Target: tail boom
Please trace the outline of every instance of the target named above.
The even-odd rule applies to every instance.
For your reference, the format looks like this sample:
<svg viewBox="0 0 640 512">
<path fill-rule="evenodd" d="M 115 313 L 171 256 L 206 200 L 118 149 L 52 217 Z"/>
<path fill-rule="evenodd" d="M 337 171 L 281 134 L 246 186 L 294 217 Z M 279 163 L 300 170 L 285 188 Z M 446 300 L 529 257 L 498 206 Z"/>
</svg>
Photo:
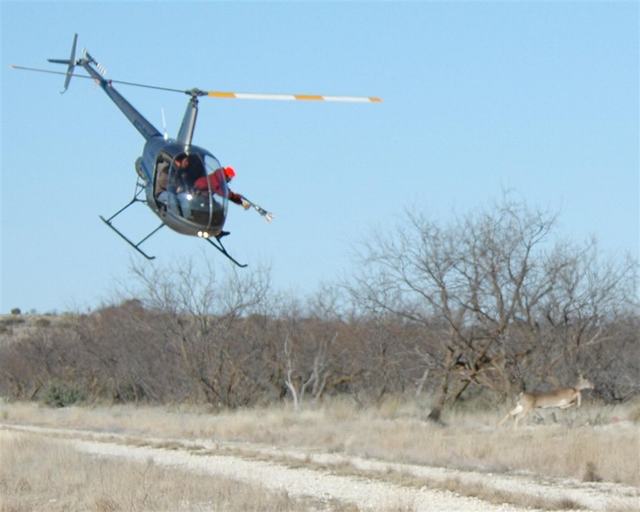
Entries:
<svg viewBox="0 0 640 512">
<path fill-rule="evenodd" d="M 133 125 L 141 134 L 147 140 L 156 137 L 162 137 L 162 134 L 119 93 L 113 86 L 112 82 L 104 78 L 104 70 L 90 54 L 85 50 L 83 57 L 76 60 L 77 34 L 74 34 L 73 42 L 69 59 L 47 59 L 51 63 L 67 65 L 67 70 L 65 74 L 65 78 L 64 87 L 61 93 L 66 91 L 73 76 L 78 76 L 73 73 L 75 66 L 81 66 L 88 72 L 89 78 L 94 79 Z M 30 69 L 28 68 L 14 66 L 23 69 Z M 34 71 L 43 71 L 34 69 Z"/>
</svg>

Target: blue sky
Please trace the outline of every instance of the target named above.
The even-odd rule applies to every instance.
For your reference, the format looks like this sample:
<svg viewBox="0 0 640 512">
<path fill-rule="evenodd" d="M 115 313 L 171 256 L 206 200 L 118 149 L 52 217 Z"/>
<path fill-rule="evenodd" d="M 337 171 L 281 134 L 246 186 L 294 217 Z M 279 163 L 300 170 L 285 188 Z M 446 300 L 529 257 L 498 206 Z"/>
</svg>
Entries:
<svg viewBox="0 0 640 512">
<path fill-rule="evenodd" d="M 174 87 L 257 92 L 309 93 L 381 96 L 383 104 L 321 104 L 202 100 L 194 141 L 239 172 L 232 188 L 276 213 L 276 220 L 268 225 L 255 213 L 230 205 L 228 250 L 251 266 L 270 265 L 275 287 L 303 294 L 351 273 L 355 246 L 375 230 L 392 231 L 408 208 L 442 221 L 490 204 L 508 190 L 532 206 L 560 210 L 560 234 L 578 242 L 595 235 L 605 255 L 638 254 L 640 232 L 639 137 L 639 4 L 635 2 L 92 2 L 1 2 L 2 66 L 1 313 L 16 307 L 44 312 L 92 308 L 111 298 L 119 282 L 126 282 L 135 253 L 99 221 L 98 214 L 110 215 L 131 198 L 135 181 L 133 164 L 144 142 L 102 91 L 88 80 L 73 79 L 67 94 L 60 96 L 63 77 L 10 70 L 11 63 L 55 69 L 46 58 L 67 58 L 74 32 L 112 78 Z M 164 230 L 144 245 L 163 268 L 186 259 L 213 261 L 222 273 L 229 265 L 202 241 Z M 159 128 L 164 107 L 170 134 L 175 136 L 187 102 L 181 95 L 121 87 L 119 91 Z M 141 205 L 117 223 L 135 239 L 157 226 L 158 219 Z"/>
</svg>

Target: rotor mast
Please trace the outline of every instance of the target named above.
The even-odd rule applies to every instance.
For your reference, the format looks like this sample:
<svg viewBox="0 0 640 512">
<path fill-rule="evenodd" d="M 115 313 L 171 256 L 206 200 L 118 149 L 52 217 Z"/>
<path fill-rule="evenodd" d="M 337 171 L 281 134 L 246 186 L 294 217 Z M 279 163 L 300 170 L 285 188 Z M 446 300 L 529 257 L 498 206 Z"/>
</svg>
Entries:
<svg viewBox="0 0 640 512">
<path fill-rule="evenodd" d="M 188 103 L 177 138 L 177 142 L 184 145 L 185 151 L 187 154 L 190 148 L 197 120 L 199 97 L 207 95 L 207 92 L 195 88 L 184 92 L 192 97 L 191 98 Z"/>
</svg>

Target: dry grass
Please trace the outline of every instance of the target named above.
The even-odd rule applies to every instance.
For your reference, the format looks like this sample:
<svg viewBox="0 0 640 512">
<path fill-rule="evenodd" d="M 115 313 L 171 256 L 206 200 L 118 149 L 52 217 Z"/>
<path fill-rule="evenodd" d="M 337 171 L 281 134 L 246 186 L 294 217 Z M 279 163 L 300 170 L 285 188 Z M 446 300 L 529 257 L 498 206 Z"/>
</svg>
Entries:
<svg viewBox="0 0 640 512">
<path fill-rule="evenodd" d="M 347 401 L 334 400 L 321 406 L 296 413 L 285 405 L 215 413 L 202 408 L 184 407 L 167 408 L 122 406 L 112 407 L 49 409 L 30 404 L 0 404 L 0 421 L 72 428 L 88 428 L 111 432 L 138 434 L 157 437 L 198 438 L 259 442 L 284 447 L 297 446 L 378 458 L 393 462 L 423 464 L 486 471 L 527 471 L 546 476 L 569 477 L 587 481 L 606 481 L 640 486 L 640 467 L 634 454 L 640 453 L 640 428 L 634 416 L 640 407 L 638 403 L 616 408 L 593 405 L 561 412 L 556 415 L 562 423 L 553 423 L 550 417 L 540 426 L 531 418 L 527 426 L 518 429 L 494 427 L 504 411 L 455 411 L 445 415 L 446 428 L 424 422 L 424 410 L 411 402 L 400 399 L 389 399 L 377 407 L 361 409 Z"/>
<path fill-rule="evenodd" d="M 291 499 L 284 493 L 276 494 L 231 480 L 180 472 L 177 468 L 157 466 L 151 462 L 139 463 L 99 458 L 77 452 L 67 445 L 54 440 L 0 431 L 0 512 L 45 511 L 49 512 L 70 511 L 116 512 L 121 511 L 212 511 L 235 510 L 260 511 L 265 510 L 283 512 L 305 510 L 312 507 Z"/>
<path fill-rule="evenodd" d="M 580 504 L 568 498 L 560 499 L 547 497 L 529 493 L 502 490 L 480 482 L 472 482 L 458 478 L 435 479 L 404 472 L 399 472 L 389 468 L 385 471 L 367 470 L 360 469 L 351 464 L 320 464 L 309 461 L 294 461 L 282 457 L 278 462 L 293 467 L 301 466 L 307 469 L 312 468 L 328 473 L 347 476 L 357 476 L 371 480 L 376 479 L 386 483 L 391 482 L 400 486 L 420 489 L 427 488 L 448 491 L 460 496 L 473 497 L 497 505 L 502 505 L 506 504 L 539 510 L 559 511 L 564 510 L 578 510 L 582 508 Z"/>
</svg>

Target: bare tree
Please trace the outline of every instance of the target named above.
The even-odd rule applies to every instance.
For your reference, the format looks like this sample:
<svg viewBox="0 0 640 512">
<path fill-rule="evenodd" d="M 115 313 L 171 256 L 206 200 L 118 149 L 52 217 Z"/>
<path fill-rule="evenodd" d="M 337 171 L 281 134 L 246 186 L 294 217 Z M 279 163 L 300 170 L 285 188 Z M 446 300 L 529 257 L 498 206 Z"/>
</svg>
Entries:
<svg viewBox="0 0 640 512">
<path fill-rule="evenodd" d="M 285 384 L 293 399 L 294 408 L 297 412 L 303 404 L 306 395 L 308 392 L 316 403 L 320 399 L 326 388 L 327 382 L 330 375 L 330 368 L 328 356 L 328 350 L 335 341 L 337 337 L 337 332 L 330 338 L 321 338 L 315 345 L 315 353 L 310 364 L 305 367 L 303 362 L 296 361 L 293 352 L 292 343 L 292 339 L 289 334 L 285 335 L 283 352 L 285 357 L 286 365 L 286 369 Z"/>
<path fill-rule="evenodd" d="M 146 266 L 134 266 L 133 271 L 142 289 L 142 299 L 146 306 L 163 313 L 159 319 L 161 329 L 168 343 L 177 351 L 185 373 L 207 402 L 216 405 L 233 407 L 251 402 L 256 394 L 256 382 L 250 371 L 252 360 L 255 356 L 255 351 L 243 345 L 240 336 L 248 315 L 260 311 L 260 306 L 266 299 L 270 284 L 268 269 L 244 272 L 241 277 L 236 271 L 220 279 L 212 266 L 183 262 L 177 271 Z"/>
<path fill-rule="evenodd" d="M 280 314 L 280 327 L 282 339 L 282 354 L 286 369 L 284 377 L 284 383 L 292 398 L 296 411 L 302 406 L 308 394 L 315 403 L 321 399 L 327 388 L 329 381 L 339 373 L 334 356 L 341 323 L 335 308 L 335 295 L 330 291 L 325 289 L 307 300 L 307 304 L 303 306 L 294 300 L 287 303 Z"/>
<path fill-rule="evenodd" d="M 385 311 L 420 325 L 431 334 L 418 349 L 430 372 L 440 379 L 430 419 L 437 420 L 447 399 L 458 400 L 471 385 L 503 394 L 511 393 L 513 386 L 523 387 L 527 368 L 546 348 L 545 339 L 562 347 L 563 361 L 575 370 L 579 363 L 577 346 L 595 343 L 601 332 L 598 328 L 604 315 L 624 307 L 625 295 L 622 284 L 629 279 L 633 264 L 615 268 L 595 266 L 592 252 L 550 240 L 557 219 L 554 214 L 529 208 L 506 197 L 491 210 L 476 212 L 443 227 L 421 215 L 407 215 L 407 223 L 389 238 L 376 237 L 364 247 L 361 271 L 351 288 L 354 298 L 371 311 Z M 574 314 L 570 320 L 573 349 L 567 350 L 567 340 L 550 331 L 544 315 L 554 315 L 569 308 Z M 429 340 L 435 335 L 439 336 L 437 342 Z"/>
<path fill-rule="evenodd" d="M 640 342 L 638 336 L 637 261 L 603 259 L 595 243 L 574 244 L 554 239 L 555 215 L 505 199 L 491 209 L 472 213 L 443 226 L 421 215 L 407 215 L 405 225 L 389 236 L 372 238 L 365 247 L 357 275 L 348 287 L 326 284 L 305 300 L 271 291 L 268 268 L 218 274 L 205 260 L 161 267 L 133 265 L 129 289 L 117 301 L 90 312 L 34 324 L 17 340 L 6 322 L 0 345 L 0 394 L 18 399 L 41 399 L 49 389 L 100 400 L 165 402 L 198 401 L 225 408 L 291 398 L 296 409 L 337 394 L 347 394 L 360 404 L 407 391 L 417 397 L 433 396 L 429 419 L 438 420 L 445 405 L 480 394 L 498 400 L 521 391 L 544 391 L 571 386 L 580 372 L 590 377 L 598 395 L 609 401 L 623 401 L 639 392 Z"/>
</svg>

